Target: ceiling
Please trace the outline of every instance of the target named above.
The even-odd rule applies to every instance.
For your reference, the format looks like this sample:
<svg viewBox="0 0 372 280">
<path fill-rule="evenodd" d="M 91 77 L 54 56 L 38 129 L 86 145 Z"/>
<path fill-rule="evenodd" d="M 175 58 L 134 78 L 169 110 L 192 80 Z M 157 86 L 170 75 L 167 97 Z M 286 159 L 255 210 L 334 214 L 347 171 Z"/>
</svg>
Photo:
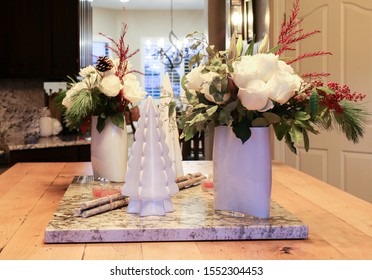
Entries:
<svg viewBox="0 0 372 280">
<path fill-rule="evenodd" d="M 124 7 L 129 10 L 134 9 L 163 10 L 167 10 L 171 8 L 171 0 L 131 0 L 128 2 L 124 3 L 119 0 L 93 0 L 92 7 L 97 7 L 113 9 L 121 9 Z M 173 10 L 181 9 L 185 9 L 196 10 L 194 9 L 203 10 L 204 8 L 204 0 L 173 0 Z"/>
</svg>

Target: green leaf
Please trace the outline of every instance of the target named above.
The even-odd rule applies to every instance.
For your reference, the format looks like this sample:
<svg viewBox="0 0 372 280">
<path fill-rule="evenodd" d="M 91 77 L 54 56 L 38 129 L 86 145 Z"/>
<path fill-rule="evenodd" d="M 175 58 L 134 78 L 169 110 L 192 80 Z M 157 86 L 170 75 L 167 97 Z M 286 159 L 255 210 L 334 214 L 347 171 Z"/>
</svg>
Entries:
<svg viewBox="0 0 372 280">
<path fill-rule="evenodd" d="M 208 107 L 208 105 L 203 103 L 200 103 L 196 105 L 195 104 L 194 109 L 203 109 L 207 107 Z"/>
<path fill-rule="evenodd" d="M 220 125 L 228 125 L 228 126 L 232 124 L 233 120 L 232 115 L 231 117 L 231 112 L 229 112 L 225 110 L 220 110 L 218 118 L 218 121 Z"/>
<path fill-rule="evenodd" d="M 247 49 L 245 53 L 245 55 L 253 55 L 254 49 L 255 40 L 255 36 L 254 36 Z"/>
<path fill-rule="evenodd" d="M 172 117 L 175 111 L 176 106 L 176 102 L 174 100 L 170 102 L 169 102 L 168 106 L 169 104 L 168 117 L 170 118 Z"/>
<path fill-rule="evenodd" d="M 258 53 L 266 53 L 267 51 L 269 40 L 269 38 L 267 34 L 265 34 L 264 38 L 263 38 L 259 48 L 258 51 Z"/>
<path fill-rule="evenodd" d="M 181 85 L 183 89 L 183 90 L 187 91 L 186 85 L 186 81 L 187 81 L 186 75 L 184 75 L 181 80 Z"/>
<path fill-rule="evenodd" d="M 124 116 L 120 113 L 119 112 L 115 113 L 116 114 L 110 116 L 110 118 L 113 123 L 113 124 L 122 129 L 124 129 Z"/>
<path fill-rule="evenodd" d="M 268 51 L 267 53 L 273 53 L 274 54 L 278 52 L 283 45 L 280 45 L 276 46 Z"/>
<path fill-rule="evenodd" d="M 295 117 L 296 120 L 303 121 L 309 120 L 311 118 L 309 114 L 303 111 L 298 111 L 300 112 L 296 112 Z"/>
<path fill-rule="evenodd" d="M 217 110 L 218 109 L 218 105 L 214 105 L 216 106 L 210 107 L 210 108 L 206 110 L 206 112 L 208 116 L 212 116 Z"/>
<path fill-rule="evenodd" d="M 331 89 L 327 87 L 318 87 L 315 89 L 323 91 L 329 94 L 335 94 L 335 92 Z"/>
<path fill-rule="evenodd" d="M 231 112 L 236 109 L 236 108 L 238 104 L 239 100 L 237 100 L 239 99 L 235 100 L 227 104 L 224 108 L 224 110 L 229 111 L 227 112 Z"/>
<path fill-rule="evenodd" d="M 228 59 L 231 61 L 235 61 L 235 60 L 237 56 L 236 39 L 236 35 L 234 32 L 231 37 L 229 49 L 228 47 Z"/>
<path fill-rule="evenodd" d="M 311 95 L 310 96 L 309 104 L 310 106 L 310 112 L 311 116 L 316 116 L 318 114 L 319 108 L 319 95 L 317 91 L 313 91 Z"/>
<path fill-rule="evenodd" d="M 281 141 L 286 134 L 289 133 L 290 129 L 290 126 L 286 120 L 282 119 L 281 122 L 278 123 L 273 125 L 274 129 L 274 131 L 278 140 Z"/>
<path fill-rule="evenodd" d="M 192 120 L 188 121 L 187 122 L 188 125 L 191 126 L 198 122 L 201 122 L 206 120 L 203 114 L 201 113 L 200 113 L 196 115 Z"/>
<path fill-rule="evenodd" d="M 240 122 L 232 128 L 234 133 L 238 139 L 239 138 L 242 142 L 243 144 L 250 138 L 251 134 L 250 126 L 249 125 L 246 120 L 244 120 Z"/>
<path fill-rule="evenodd" d="M 255 127 L 265 127 L 269 125 L 270 124 L 267 120 L 266 118 L 257 118 L 252 121 L 252 126 Z"/>
<path fill-rule="evenodd" d="M 97 122 L 96 128 L 99 133 L 101 133 L 103 130 L 105 126 L 105 119 L 100 117 L 99 115 Z"/>
<path fill-rule="evenodd" d="M 243 36 L 239 35 L 236 45 L 237 55 L 237 57 L 240 57 L 242 53 L 243 49 L 243 42 L 242 37 Z"/>
<path fill-rule="evenodd" d="M 303 137 L 301 129 L 299 129 L 296 125 L 292 124 L 291 127 L 290 131 L 291 137 L 293 142 L 297 144 L 301 143 L 303 139 Z"/>
<path fill-rule="evenodd" d="M 189 47 L 190 49 L 195 50 L 200 46 L 201 42 L 200 41 L 196 41 L 194 44 Z"/>
<path fill-rule="evenodd" d="M 265 112 L 262 114 L 264 118 L 268 121 L 269 124 L 279 123 L 281 119 L 277 114 L 270 112 Z"/>
<path fill-rule="evenodd" d="M 307 132 L 304 128 L 302 132 L 303 134 L 303 139 L 305 151 L 308 152 L 309 148 L 309 137 Z"/>
<path fill-rule="evenodd" d="M 295 154 L 297 154 L 297 151 L 294 145 L 294 141 L 293 143 L 290 133 L 286 133 L 285 138 L 285 142 L 292 153 L 293 152 Z"/>
</svg>

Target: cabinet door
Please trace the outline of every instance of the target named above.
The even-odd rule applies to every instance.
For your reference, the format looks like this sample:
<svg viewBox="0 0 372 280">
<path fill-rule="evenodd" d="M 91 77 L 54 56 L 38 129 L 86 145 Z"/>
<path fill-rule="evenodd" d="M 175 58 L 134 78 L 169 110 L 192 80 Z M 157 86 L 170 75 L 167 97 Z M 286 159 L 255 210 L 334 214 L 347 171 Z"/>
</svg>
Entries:
<svg viewBox="0 0 372 280">
<path fill-rule="evenodd" d="M 52 49 L 50 78 L 60 78 L 65 79 L 67 75 L 72 76 L 77 74 L 79 70 L 79 0 L 53 0 L 51 10 L 52 8 L 51 29 L 51 51 Z"/>
<path fill-rule="evenodd" d="M 4 5 L 7 7 L 2 9 L 2 15 L 0 21 L 2 27 L 0 32 L 1 36 L 0 57 L 3 66 L 0 69 L 0 73 L 1 77 L 15 77 L 19 78 L 32 77 L 36 77 L 48 70 L 48 59 L 50 56 L 50 49 L 47 44 L 49 39 L 47 34 L 50 34 L 50 26 L 48 23 L 48 17 L 50 13 L 47 6 L 38 4 L 43 2 L 41 1 L 36 2 L 24 0 L 14 0 L 12 1 L 5 1 Z"/>
<path fill-rule="evenodd" d="M 63 79 L 68 75 L 72 75 L 77 73 L 79 64 L 79 26 L 78 24 L 79 0 L 37 0 L 33 1 L 25 0 L 13 0 L 11 1 L 5 1 L 1 4 L 0 15 L 0 54 L 0 78 L 38 78 L 46 80 L 51 79 Z"/>
</svg>

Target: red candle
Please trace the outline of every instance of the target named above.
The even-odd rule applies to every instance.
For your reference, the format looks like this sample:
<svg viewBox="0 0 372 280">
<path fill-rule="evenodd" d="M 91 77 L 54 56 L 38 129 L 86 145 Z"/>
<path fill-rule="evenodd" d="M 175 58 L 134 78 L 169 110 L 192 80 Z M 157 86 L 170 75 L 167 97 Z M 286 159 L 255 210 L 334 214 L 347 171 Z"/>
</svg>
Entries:
<svg viewBox="0 0 372 280">
<path fill-rule="evenodd" d="M 210 180 L 205 180 L 201 182 L 202 188 L 205 191 L 213 191 L 214 183 L 213 185 L 213 180 L 209 179 Z"/>
<path fill-rule="evenodd" d="M 93 187 L 92 192 L 93 199 L 94 198 L 98 198 L 107 196 L 112 195 L 118 193 L 120 193 L 121 190 L 117 188 L 109 188 Z"/>
</svg>

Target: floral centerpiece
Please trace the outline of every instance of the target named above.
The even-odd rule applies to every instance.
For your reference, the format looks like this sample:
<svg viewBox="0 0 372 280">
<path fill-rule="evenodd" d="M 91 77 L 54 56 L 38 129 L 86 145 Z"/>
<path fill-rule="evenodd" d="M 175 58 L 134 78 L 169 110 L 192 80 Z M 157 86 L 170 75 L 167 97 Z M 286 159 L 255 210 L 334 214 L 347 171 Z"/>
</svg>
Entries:
<svg viewBox="0 0 372 280">
<path fill-rule="evenodd" d="M 307 53 L 291 58 L 287 52 L 295 50 L 294 44 L 318 33 L 318 30 L 302 34 L 301 21 L 298 17 L 300 1 L 296 0 L 290 18 L 283 21 L 277 47 L 269 49 L 266 35 L 256 51 L 254 39 L 244 51 L 242 39 L 233 36 L 228 50 L 218 51 L 208 43 L 204 34 L 195 32 L 187 36 L 195 41 L 191 48 L 196 50 L 196 54 L 190 59 L 190 66 L 197 65 L 182 80 L 188 104 L 178 120 L 182 131 L 181 138 L 190 139 L 209 128 L 211 123 L 214 128 L 213 159 L 214 199 L 215 210 L 246 215 L 251 215 L 262 218 L 268 218 L 270 214 L 270 204 L 272 175 L 270 145 L 270 126 L 273 126 L 277 140 L 285 140 L 291 151 L 296 152 L 296 145 L 303 142 L 306 152 L 309 148 L 309 133 L 319 134 L 319 130 L 337 128 L 344 133 L 349 140 L 356 142 L 363 136 L 368 114 L 360 103 L 366 95 L 358 93 L 352 93 L 347 85 L 342 86 L 333 82 L 324 85 L 321 78 L 330 75 L 326 73 L 296 73 L 290 64 L 302 59 L 332 54 L 326 51 Z"/>
<path fill-rule="evenodd" d="M 129 59 L 135 55 L 139 50 L 130 53 L 129 48 L 125 43 L 124 38 L 127 31 L 127 25 L 123 23 L 122 31 L 118 42 L 102 34 L 100 34 L 109 39 L 113 46 L 109 47 L 115 55 L 116 59 L 111 59 L 105 56 L 99 57 L 96 66 L 88 66 L 80 70 L 79 74 L 81 79 L 76 81 L 72 78 L 68 90 L 61 92 L 56 101 L 62 105 L 63 113 L 65 119 L 68 127 L 73 128 L 80 129 L 84 132 L 90 127 L 91 116 L 98 116 L 97 129 L 100 133 L 105 127 L 105 120 L 109 118 L 117 127 L 123 128 L 125 124 L 124 113 L 130 109 L 131 105 L 143 99 L 146 94 L 142 89 L 139 81 L 134 74 L 137 70 L 131 70 L 131 64 Z"/>
<path fill-rule="evenodd" d="M 129 48 L 125 43 L 125 37 L 127 30 L 127 24 L 123 23 L 122 30 L 118 42 L 104 35 L 112 44 L 111 49 L 116 58 L 112 59 L 104 56 L 98 58 L 96 66 L 88 66 L 80 70 L 80 78 L 76 82 L 73 78 L 69 86 L 68 90 L 60 93 L 56 99 L 61 108 L 66 123 L 69 128 L 78 129 L 83 133 L 89 129 L 91 133 L 91 159 L 94 179 L 102 181 L 124 182 L 127 167 L 128 155 L 128 136 L 126 126 L 128 120 L 124 115 L 132 116 L 131 111 L 134 104 L 144 98 L 146 92 L 142 90 L 140 83 L 135 74 L 136 70 L 131 70 L 131 65 L 129 59 L 135 55 L 139 50 L 129 53 Z"/>
<path fill-rule="evenodd" d="M 302 20 L 298 18 L 300 1 L 296 0 L 290 19 L 285 19 L 282 26 L 277 46 L 268 50 L 268 40 L 267 35 L 263 40 L 257 52 L 254 52 L 254 39 L 250 44 L 243 55 L 242 37 L 237 38 L 233 35 L 229 49 L 225 51 L 218 51 L 208 44 L 204 34 L 195 32 L 186 36 L 195 41 L 191 48 L 199 51 L 190 60 L 190 66 L 197 64 L 195 68 L 183 78 L 183 85 L 188 103 L 187 107 L 180 119 L 180 126 L 183 130 L 182 136 L 186 140 L 191 139 L 195 134 L 205 130 L 208 124 L 212 123 L 216 126 L 231 126 L 236 136 L 244 143 L 251 137 L 251 128 L 273 125 L 277 139 L 284 139 L 292 151 L 296 152 L 295 145 L 303 142 L 306 150 L 310 149 L 308 132 L 318 134 L 320 129 L 326 129 L 339 128 L 346 135 L 347 139 L 357 142 L 363 134 L 367 113 L 358 103 L 364 99 L 365 95 L 351 92 L 348 86 L 332 82 L 325 85 L 320 78 L 330 75 L 326 73 L 309 73 L 299 74 L 294 71 L 291 64 L 302 59 L 323 55 L 330 55 L 330 52 L 324 51 L 302 54 L 297 57 L 290 58 L 282 55 L 287 51 L 295 50 L 293 46 L 296 43 L 320 32 L 319 30 L 303 34 L 299 26 Z"/>
</svg>

